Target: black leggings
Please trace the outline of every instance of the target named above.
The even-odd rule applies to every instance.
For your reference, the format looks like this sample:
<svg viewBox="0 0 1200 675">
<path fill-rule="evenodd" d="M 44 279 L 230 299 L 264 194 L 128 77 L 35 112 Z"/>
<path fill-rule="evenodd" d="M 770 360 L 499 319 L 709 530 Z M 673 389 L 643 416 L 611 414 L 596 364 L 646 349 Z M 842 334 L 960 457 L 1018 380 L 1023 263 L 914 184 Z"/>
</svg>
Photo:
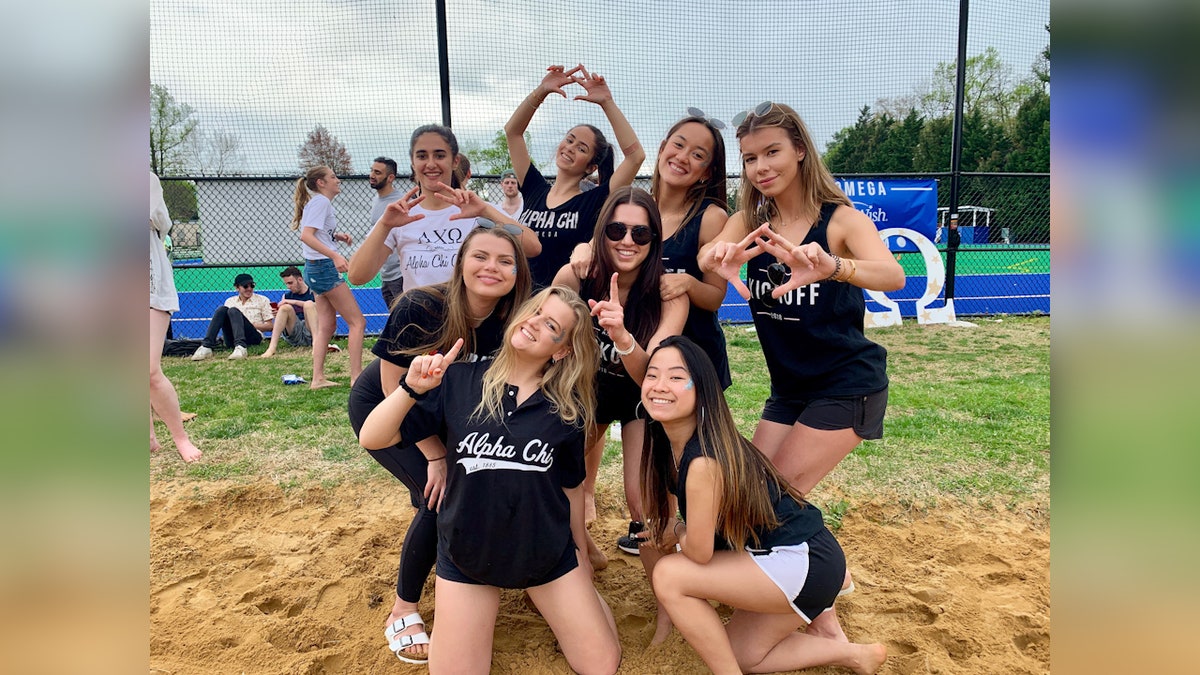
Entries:
<svg viewBox="0 0 1200 675">
<path fill-rule="evenodd" d="M 232 348 L 236 346 L 259 345 L 262 340 L 262 336 L 249 320 L 242 313 L 239 309 L 222 306 L 217 309 L 210 321 L 206 335 L 202 341 L 202 345 L 211 349 L 217 345 L 218 334 L 223 331 L 226 346 Z"/>
<path fill-rule="evenodd" d="M 437 534 L 436 513 L 429 510 L 423 493 L 427 480 L 428 462 L 415 445 L 408 445 L 368 451 L 368 454 L 398 479 L 410 490 L 412 505 L 418 509 L 406 534 L 401 552 L 396 589 L 397 595 L 404 601 L 414 603 L 419 602 L 425 582 L 433 568 L 437 557 Z M 348 405 L 349 419 L 357 437 L 364 421 L 374 407 L 371 403 L 357 398 L 352 390 Z M 370 377 L 365 369 L 360 377 Z M 377 381 L 378 365 L 375 365 Z"/>
</svg>

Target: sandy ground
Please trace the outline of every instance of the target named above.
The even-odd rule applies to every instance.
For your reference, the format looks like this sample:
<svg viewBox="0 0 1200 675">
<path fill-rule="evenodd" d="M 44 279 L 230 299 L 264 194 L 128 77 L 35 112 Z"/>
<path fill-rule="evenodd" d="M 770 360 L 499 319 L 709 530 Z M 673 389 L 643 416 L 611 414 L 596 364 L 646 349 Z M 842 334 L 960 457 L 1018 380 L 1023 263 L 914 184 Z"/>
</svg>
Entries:
<svg viewBox="0 0 1200 675">
<path fill-rule="evenodd" d="M 423 673 L 426 667 L 401 663 L 388 650 L 381 630 L 392 601 L 399 547 L 411 512 L 404 489 L 383 483 L 286 492 L 271 483 L 243 486 L 162 481 L 151 485 L 150 673 L 157 675 L 199 673 Z M 1043 514 L 974 507 L 904 508 L 888 500 L 852 503 L 838 534 L 859 590 L 839 602 L 839 616 L 852 641 L 886 643 L 890 652 L 882 673 L 1022 674 L 1050 672 L 1049 518 Z M 647 650 L 654 623 L 654 602 L 637 559 L 621 553 L 610 543 L 610 566 L 598 574 L 597 585 L 616 615 L 624 654 L 622 673 L 706 673 L 702 662 L 676 632 L 664 645 Z M 548 628 L 518 592 L 504 592 L 497 629 L 493 673 L 569 673 Z M 592 531 L 598 542 L 615 542 L 627 524 L 614 509 L 604 509 Z M 430 580 L 420 611 L 436 631 Z M 837 669 L 813 669 L 812 673 L 849 672 Z"/>
</svg>

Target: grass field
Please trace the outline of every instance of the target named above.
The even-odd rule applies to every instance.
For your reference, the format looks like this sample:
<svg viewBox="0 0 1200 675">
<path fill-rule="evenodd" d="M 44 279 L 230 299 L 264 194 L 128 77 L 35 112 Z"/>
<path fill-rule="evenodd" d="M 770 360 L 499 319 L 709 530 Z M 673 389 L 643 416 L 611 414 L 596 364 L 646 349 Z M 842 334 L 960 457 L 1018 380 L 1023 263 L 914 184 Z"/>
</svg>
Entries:
<svg viewBox="0 0 1200 675">
<path fill-rule="evenodd" d="M 1048 317 L 1002 317 L 979 320 L 976 329 L 914 324 L 871 331 L 868 335 L 889 349 L 890 394 L 884 439 L 864 443 L 819 486 L 814 499 L 828 508 L 842 499 L 891 496 L 908 503 L 951 499 L 978 502 L 990 508 L 1032 508 L 1048 516 L 1050 459 L 1049 366 L 1050 322 Z M 399 489 L 394 480 L 359 448 L 346 419 L 347 386 L 311 391 L 305 385 L 284 386 L 280 378 L 289 372 L 310 378 L 311 362 L 309 351 L 285 347 L 272 359 L 259 359 L 264 346 L 257 346 L 246 361 L 227 361 L 223 352 L 199 364 L 184 358 L 164 358 L 164 369 L 179 391 L 183 410 L 198 413 L 187 429 L 206 455 L 200 463 L 184 466 L 170 449 L 151 458 L 151 480 L 211 481 L 216 480 L 254 481 L 265 478 L 287 489 L 317 485 L 332 487 L 347 481 L 382 482 L 389 489 Z M 741 431 L 751 436 L 770 386 L 757 339 L 747 325 L 726 327 L 735 383 L 726 394 Z M 619 446 L 609 441 L 601 489 L 617 492 L 601 504 L 620 505 Z M 327 368 L 330 378 L 348 384 L 348 356 L 344 353 L 331 355 Z M 168 439 L 160 425 L 160 439 Z"/>
</svg>

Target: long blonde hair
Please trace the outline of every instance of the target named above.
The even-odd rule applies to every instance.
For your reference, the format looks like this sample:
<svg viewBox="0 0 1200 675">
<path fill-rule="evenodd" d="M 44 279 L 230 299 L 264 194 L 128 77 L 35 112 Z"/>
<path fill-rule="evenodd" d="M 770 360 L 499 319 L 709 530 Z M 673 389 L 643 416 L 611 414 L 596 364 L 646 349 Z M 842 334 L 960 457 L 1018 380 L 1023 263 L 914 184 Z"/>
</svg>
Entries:
<svg viewBox="0 0 1200 675">
<path fill-rule="evenodd" d="M 317 182 L 333 172 L 329 166 L 319 165 L 308 170 L 305 175 L 297 180 L 293 197 L 294 205 L 294 215 L 289 227 L 293 230 L 298 230 L 302 219 L 304 208 L 311 199 L 311 193 L 317 191 Z"/>
<path fill-rule="evenodd" d="M 536 313 L 551 296 L 556 296 L 570 308 L 576 317 L 566 342 L 570 353 L 558 360 L 547 360 L 540 386 L 544 396 L 551 402 L 553 411 L 563 421 L 585 430 L 592 424 L 596 401 L 595 390 L 595 379 L 599 366 L 599 352 L 594 333 L 589 309 L 576 292 L 564 286 L 556 285 L 540 291 L 519 307 L 506 328 L 503 343 L 494 361 L 484 375 L 482 397 L 472 414 L 473 417 L 485 417 L 502 422 L 504 418 L 502 407 L 508 379 L 514 369 L 516 356 L 510 340 L 523 322 Z"/>
<path fill-rule="evenodd" d="M 820 157 L 810 133 L 800 116 L 789 106 L 772 102 L 768 111 L 760 115 L 749 113 L 737 129 L 736 136 L 740 140 L 752 132 L 768 128 L 781 128 L 786 131 L 796 149 L 806 154 L 799 164 L 799 172 L 797 178 L 802 199 L 803 215 L 815 222 L 819 216 L 822 204 L 831 202 L 851 206 L 851 202 L 839 187 Z M 754 217 L 766 201 L 760 191 L 746 177 L 743 164 L 743 173 L 739 191 L 738 207 L 747 219 Z M 756 228 L 760 222 L 747 222 L 748 229 Z"/>
</svg>

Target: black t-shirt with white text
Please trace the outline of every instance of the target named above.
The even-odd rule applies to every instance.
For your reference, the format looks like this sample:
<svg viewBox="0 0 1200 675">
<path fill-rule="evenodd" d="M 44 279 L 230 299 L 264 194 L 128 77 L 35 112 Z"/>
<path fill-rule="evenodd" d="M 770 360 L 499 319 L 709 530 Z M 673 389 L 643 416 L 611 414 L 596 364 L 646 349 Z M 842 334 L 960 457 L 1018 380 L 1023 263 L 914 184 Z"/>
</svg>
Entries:
<svg viewBox="0 0 1200 675">
<path fill-rule="evenodd" d="M 440 426 L 447 450 L 447 485 L 438 514 L 439 547 L 463 573 L 482 583 L 503 588 L 526 588 L 543 578 L 561 561 L 564 549 L 571 545 L 570 504 L 564 490 L 580 485 L 584 478 L 584 429 L 562 421 L 540 389 L 517 406 L 515 386 L 506 388 L 501 421 L 472 414 L 482 395 L 483 376 L 494 361 L 451 364 L 441 384 L 413 409 Z"/>
<path fill-rule="evenodd" d="M 542 245 L 542 252 L 537 256 L 529 259 L 535 289 L 543 288 L 550 285 L 559 269 L 568 262 L 571 253 L 575 246 L 591 239 L 599 212 L 609 193 L 609 186 L 607 182 L 573 197 L 557 207 L 550 209 L 546 202 L 551 186 L 536 167 L 530 165 L 520 189 L 524 202 L 524 209 L 520 216 L 520 222 L 536 232 Z"/>
</svg>

